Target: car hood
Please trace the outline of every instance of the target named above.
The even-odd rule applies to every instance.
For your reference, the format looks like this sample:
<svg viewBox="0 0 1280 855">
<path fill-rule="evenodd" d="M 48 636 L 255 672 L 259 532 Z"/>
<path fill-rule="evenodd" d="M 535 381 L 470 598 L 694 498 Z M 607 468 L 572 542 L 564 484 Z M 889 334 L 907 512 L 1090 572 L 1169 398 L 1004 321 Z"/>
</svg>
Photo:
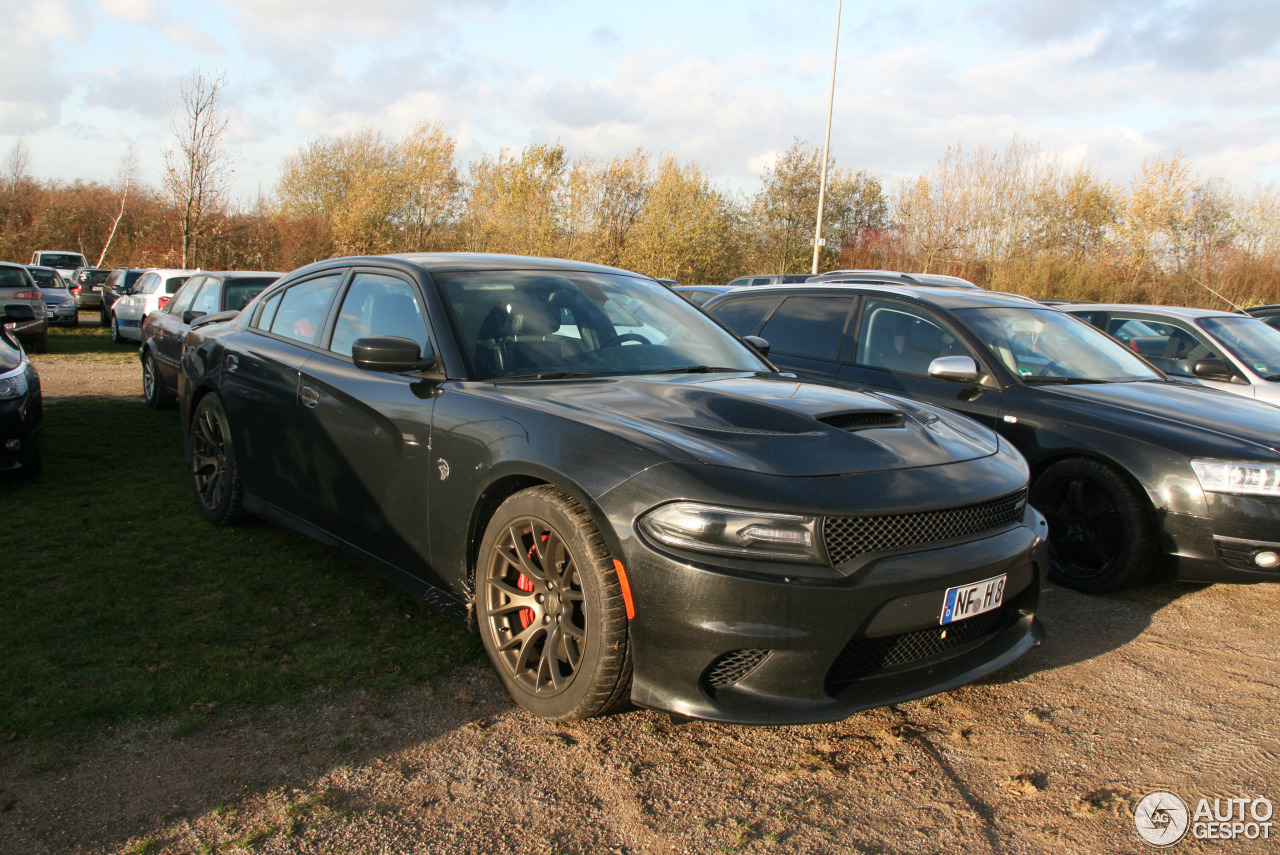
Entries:
<svg viewBox="0 0 1280 855">
<path fill-rule="evenodd" d="M 516 403 L 552 411 L 577 421 L 594 423 L 612 433 L 624 428 L 644 433 L 682 451 L 702 463 L 778 475 L 809 477 L 942 465 L 992 455 L 998 451 L 998 437 L 975 423 L 900 399 L 775 377 L 690 375 L 674 378 L 668 375 L 662 379 L 638 377 L 495 383 L 496 393 Z"/>
<path fill-rule="evenodd" d="M 1210 456 L 1250 453 L 1273 459 L 1280 453 L 1280 407 L 1211 388 L 1178 382 L 1134 382 L 1072 385 L 1037 388 L 1045 396 L 1061 400 L 1077 420 L 1103 419 L 1130 435 L 1169 445 L 1176 445 L 1188 454 Z"/>
</svg>

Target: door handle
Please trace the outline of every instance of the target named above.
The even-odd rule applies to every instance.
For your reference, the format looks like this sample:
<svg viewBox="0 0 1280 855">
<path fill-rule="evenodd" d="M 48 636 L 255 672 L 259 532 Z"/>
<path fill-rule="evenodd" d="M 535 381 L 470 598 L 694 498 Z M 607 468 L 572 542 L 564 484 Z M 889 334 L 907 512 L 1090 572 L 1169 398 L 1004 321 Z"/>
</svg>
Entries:
<svg viewBox="0 0 1280 855">
<path fill-rule="evenodd" d="M 224 363 L 227 371 L 234 372 L 238 369 L 238 357 L 233 354 L 229 354 L 225 357 L 225 361 Z"/>
<path fill-rule="evenodd" d="M 319 402 L 320 396 L 319 391 L 309 386 L 302 386 L 299 391 L 299 395 L 302 400 L 303 404 L 309 408 L 315 408 Z"/>
</svg>

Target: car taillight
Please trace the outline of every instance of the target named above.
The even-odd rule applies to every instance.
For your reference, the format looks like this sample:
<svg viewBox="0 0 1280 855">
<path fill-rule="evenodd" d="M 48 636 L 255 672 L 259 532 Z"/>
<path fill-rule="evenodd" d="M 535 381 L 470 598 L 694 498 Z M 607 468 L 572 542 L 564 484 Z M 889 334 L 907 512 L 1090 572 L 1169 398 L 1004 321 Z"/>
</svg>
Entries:
<svg viewBox="0 0 1280 855">
<path fill-rule="evenodd" d="M 77 293 L 81 292 L 81 288 L 79 284 L 75 284 L 69 289 L 73 292 Z"/>
<path fill-rule="evenodd" d="M 11 299 L 18 300 L 40 300 L 43 304 L 44 300 L 42 293 L 39 291 L 29 291 L 19 291 L 12 295 Z"/>
<path fill-rule="evenodd" d="M 159 308 L 162 309 L 166 308 L 170 301 L 171 301 L 172 297 L 168 295 L 163 295 L 159 297 Z"/>
</svg>

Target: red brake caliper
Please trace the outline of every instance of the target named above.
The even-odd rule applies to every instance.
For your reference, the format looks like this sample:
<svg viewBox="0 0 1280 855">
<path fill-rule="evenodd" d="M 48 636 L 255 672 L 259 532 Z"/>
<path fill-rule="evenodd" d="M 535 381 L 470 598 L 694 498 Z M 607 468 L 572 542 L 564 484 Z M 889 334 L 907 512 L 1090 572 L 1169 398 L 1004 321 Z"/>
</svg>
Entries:
<svg viewBox="0 0 1280 855">
<path fill-rule="evenodd" d="M 534 621 L 536 617 L 535 612 L 530 608 L 523 608 L 518 614 L 523 629 L 529 627 Z M 534 581 L 521 573 L 517 582 L 517 589 L 526 592 L 534 592 Z M 536 548 L 531 546 L 527 554 L 528 558 L 532 561 L 537 553 Z M 549 540 L 549 534 L 544 533 L 541 537 L 543 544 Z"/>
<path fill-rule="evenodd" d="M 535 612 L 530 608 L 523 608 L 517 613 L 523 629 L 528 627 L 535 621 Z M 524 574 L 520 574 L 517 583 L 518 589 L 525 592 L 532 592 L 534 589 L 534 584 L 532 580 Z"/>
</svg>

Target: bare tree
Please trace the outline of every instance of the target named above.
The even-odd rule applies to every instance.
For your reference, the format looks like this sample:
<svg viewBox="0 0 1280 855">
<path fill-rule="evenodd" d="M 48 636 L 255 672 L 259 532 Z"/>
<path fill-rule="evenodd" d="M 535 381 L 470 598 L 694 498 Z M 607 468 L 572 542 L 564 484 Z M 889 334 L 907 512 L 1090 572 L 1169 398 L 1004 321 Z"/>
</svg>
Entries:
<svg viewBox="0 0 1280 855">
<path fill-rule="evenodd" d="M 6 159 L 4 169 L 4 181 L 10 191 L 14 192 L 21 183 L 29 177 L 28 173 L 30 166 L 30 148 L 24 136 L 20 136 L 13 145 Z"/>
<path fill-rule="evenodd" d="M 171 114 L 170 124 L 177 146 L 166 149 L 164 184 L 181 213 L 182 251 L 182 267 L 196 263 L 205 216 L 223 206 L 230 176 L 229 155 L 222 144 L 228 120 L 219 103 L 219 94 L 226 85 L 226 74 L 207 75 L 198 70 L 181 86 L 182 105 Z"/>
<path fill-rule="evenodd" d="M 138 182 L 138 161 L 136 151 L 136 141 L 130 141 L 121 159 L 118 176 L 120 199 L 119 209 L 113 220 L 111 228 L 95 267 L 101 267 L 115 236 L 118 227 L 125 213 L 127 201 L 130 189 Z"/>
</svg>

